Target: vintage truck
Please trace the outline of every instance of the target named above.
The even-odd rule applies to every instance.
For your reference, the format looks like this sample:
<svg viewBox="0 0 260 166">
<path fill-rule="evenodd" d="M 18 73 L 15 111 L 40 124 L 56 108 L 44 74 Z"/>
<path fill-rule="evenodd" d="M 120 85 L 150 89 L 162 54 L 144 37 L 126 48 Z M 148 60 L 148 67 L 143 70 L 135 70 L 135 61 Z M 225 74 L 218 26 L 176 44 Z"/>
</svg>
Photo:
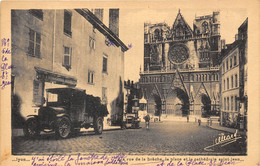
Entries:
<svg viewBox="0 0 260 166">
<path fill-rule="evenodd" d="M 47 95 L 46 105 L 40 107 L 38 111 L 38 115 L 29 115 L 25 123 L 24 128 L 24 132 L 25 136 L 30 137 L 34 137 L 39 135 L 41 131 L 55 131 L 56 135 L 61 138 L 68 138 L 71 134 L 79 132 L 81 128 L 87 128 L 93 127 L 96 134 L 101 134 L 103 130 L 103 123 L 104 117 L 108 115 L 108 112 L 106 106 L 102 104 L 99 97 L 95 97 L 91 95 L 87 95 L 85 91 L 80 89 L 74 88 L 52 88 L 52 89 L 46 89 Z"/>
</svg>

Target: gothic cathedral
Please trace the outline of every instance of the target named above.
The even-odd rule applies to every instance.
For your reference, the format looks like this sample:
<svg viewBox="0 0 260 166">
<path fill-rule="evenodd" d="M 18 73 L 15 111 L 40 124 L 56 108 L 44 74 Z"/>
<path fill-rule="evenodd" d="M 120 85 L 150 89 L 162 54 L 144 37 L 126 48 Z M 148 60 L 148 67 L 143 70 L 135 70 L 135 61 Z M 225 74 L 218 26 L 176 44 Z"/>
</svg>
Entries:
<svg viewBox="0 0 260 166">
<path fill-rule="evenodd" d="M 220 89 L 219 82 L 219 61 L 221 49 L 219 27 L 220 29 L 219 16 L 219 12 L 213 12 L 213 14 L 204 16 L 196 17 L 193 24 L 193 31 L 187 23 L 179 10 L 179 12 L 171 28 L 165 23 L 154 24 L 146 23 L 144 25 L 144 67 L 142 72 L 140 72 L 140 85 L 145 98 L 147 99 L 148 109 L 148 113 L 155 114 L 164 114 L 174 116 L 184 116 L 188 114 L 199 116 L 206 116 L 209 111 L 218 112 L 219 110 Z"/>
</svg>

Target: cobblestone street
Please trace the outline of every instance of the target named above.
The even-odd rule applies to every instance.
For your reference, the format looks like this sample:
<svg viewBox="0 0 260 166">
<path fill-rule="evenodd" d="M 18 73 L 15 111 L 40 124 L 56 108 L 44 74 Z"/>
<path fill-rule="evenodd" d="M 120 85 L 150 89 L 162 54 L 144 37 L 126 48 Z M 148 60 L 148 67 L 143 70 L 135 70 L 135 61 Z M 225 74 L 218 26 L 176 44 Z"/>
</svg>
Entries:
<svg viewBox="0 0 260 166">
<path fill-rule="evenodd" d="M 62 154 L 67 153 L 73 154 L 90 152 L 101 153 L 118 153 L 120 152 L 134 155 L 135 154 L 146 154 L 151 155 L 160 154 L 164 155 L 185 154 L 246 154 L 246 147 L 244 139 L 241 139 L 226 146 L 217 149 L 211 152 L 204 151 L 205 147 L 212 145 L 214 140 L 219 137 L 219 134 L 224 132 L 211 129 L 204 126 L 199 126 L 195 123 L 177 122 L 159 122 L 157 123 L 151 123 L 149 131 L 145 129 L 145 124 L 141 122 L 141 128 L 137 129 L 130 129 L 122 130 L 118 129 L 103 131 L 103 135 L 95 135 L 93 131 L 83 131 L 77 136 L 62 140 L 56 138 L 54 133 L 45 134 L 43 133 L 40 138 L 34 139 L 28 139 L 23 136 L 17 136 L 12 139 L 12 150 L 13 154 Z"/>
</svg>

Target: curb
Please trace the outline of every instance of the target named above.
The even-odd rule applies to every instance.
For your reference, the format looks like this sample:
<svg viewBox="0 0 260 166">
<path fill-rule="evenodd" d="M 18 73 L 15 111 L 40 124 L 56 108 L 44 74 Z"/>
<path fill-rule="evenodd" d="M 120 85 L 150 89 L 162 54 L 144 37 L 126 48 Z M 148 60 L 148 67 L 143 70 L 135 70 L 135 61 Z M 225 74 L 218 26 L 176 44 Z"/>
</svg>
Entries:
<svg viewBox="0 0 260 166">
<path fill-rule="evenodd" d="M 207 127 L 215 130 L 222 131 L 231 133 L 235 133 L 235 131 L 234 131 L 233 132 L 229 130 L 233 130 L 238 130 L 238 134 L 245 136 L 247 135 L 247 133 L 243 131 L 239 131 L 238 129 L 232 129 L 228 130 L 217 128 L 207 125 L 205 126 Z"/>
</svg>

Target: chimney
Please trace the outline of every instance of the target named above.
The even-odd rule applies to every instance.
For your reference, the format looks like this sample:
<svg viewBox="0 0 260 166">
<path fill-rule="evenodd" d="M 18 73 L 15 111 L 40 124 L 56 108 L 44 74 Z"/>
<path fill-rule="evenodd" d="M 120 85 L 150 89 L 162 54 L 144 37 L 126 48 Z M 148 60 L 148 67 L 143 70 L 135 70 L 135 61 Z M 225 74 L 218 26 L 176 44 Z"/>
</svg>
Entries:
<svg viewBox="0 0 260 166">
<path fill-rule="evenodd" d="M 221 42 L 221 49 L 226 49 L 225 39 L 222 39 Z"/>
<path fill-rule="evenodd" d="M 119 9 L 109 9 L 109 28 L 115 35 L 119 36 Z"/>
<path fill-rule="evenodd" d="M 236 34 L 235 37 L 235 41 L 239 40 L 238 39 L 238 34 Z"/>
</svg>

